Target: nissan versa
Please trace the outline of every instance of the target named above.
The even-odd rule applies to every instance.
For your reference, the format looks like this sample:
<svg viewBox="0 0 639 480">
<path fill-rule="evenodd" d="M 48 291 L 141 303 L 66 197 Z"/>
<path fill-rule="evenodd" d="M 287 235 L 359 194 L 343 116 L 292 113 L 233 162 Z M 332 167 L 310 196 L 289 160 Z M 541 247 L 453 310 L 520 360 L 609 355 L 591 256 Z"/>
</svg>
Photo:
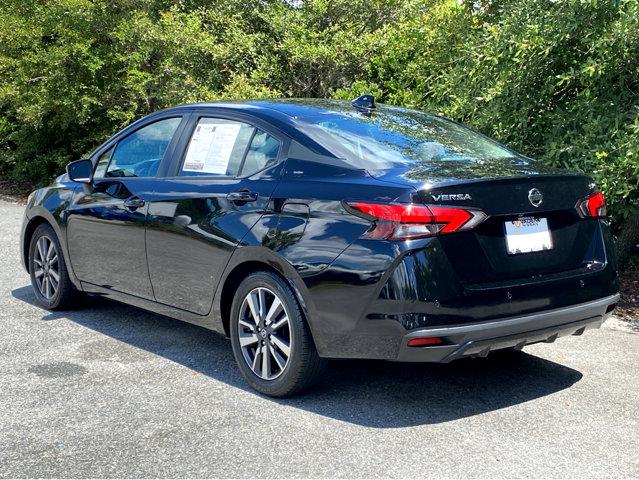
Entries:
<svg viewBox="0 0 639 480">
<path fill-rule="evenodd" d="M 599 326 L 618 301 L 617 268 L 604 198 L 589 176 L 553 171 L 457 123 L 422 112 L 379 105 L 368 94 L 349 102 L 317 100 L 261 101 L 185 105 L 154 113 L 130 125 L 99 147 L 89 158 L 68 164 L 67 173 L 29 197 L 22 230 L 21 253 L 38 303 L 48 309 L 65 309 L 84 292 L 110 298 L 222 332 L 228 336 L 241 374 L 254 389 L 271 396 L 286 396 L 302 390 L 318 376 L 326 358 L 363 358 L 413 362 L 444 362 L 555 339 Z"/>
</svg>

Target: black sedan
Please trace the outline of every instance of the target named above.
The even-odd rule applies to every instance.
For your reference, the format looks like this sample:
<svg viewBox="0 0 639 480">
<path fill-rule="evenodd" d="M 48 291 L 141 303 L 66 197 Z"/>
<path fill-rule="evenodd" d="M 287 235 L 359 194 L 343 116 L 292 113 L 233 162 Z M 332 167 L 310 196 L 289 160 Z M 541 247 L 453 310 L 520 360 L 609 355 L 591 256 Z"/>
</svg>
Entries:
<svg viewBox="0 0 639 480">
<path fill-rule="evenodd" d="M 100 295 L 222 332 L 229 337 L 241 374 L 254 389 L 271 396 L 285 396 L 300 391 L 318 377 L 327 358 L 363 358 L 418 362 L 446 362 L 463 357 L 487 355 L 491 350 L 521 347 L 598 327 L 618 302 L 617 269 L 603 195 L 588 176 L 551 170 L 455 122 L 427 113 L 376 104 L 370 95 L 348 102 L 317 100 L 261 101 L 186 105 L 154 113 L 130 125 L 99 147 L 89 158 L 73 162 L 53 184 L 30 194 L 22 229 L 21 254 L 39 304 L 48 309 L 65 309 L 84 294 Z"/>
</svg>

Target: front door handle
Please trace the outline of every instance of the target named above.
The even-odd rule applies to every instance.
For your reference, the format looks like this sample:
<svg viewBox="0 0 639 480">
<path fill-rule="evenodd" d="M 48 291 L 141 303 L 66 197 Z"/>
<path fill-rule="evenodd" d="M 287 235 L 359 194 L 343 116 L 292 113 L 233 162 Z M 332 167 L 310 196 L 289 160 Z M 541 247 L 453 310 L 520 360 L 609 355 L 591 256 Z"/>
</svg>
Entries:
<svg viewBox="0 0 639 480">
<path fill-rule="evenodd" d="M 239 191 L 232 192 L 227 195 L 227 199 L 232 202 L 243 203 L 249 202 L 253 202 L 257 200 L 259 196 L 257 192 L 253 192 L 248 190 L 241 190 Z"/>
<path fill-rule="evenodd" d="M 124 207 L 132 211 L 134 211 L 145 206 L 145 201 L 138 197 L 131 197 L 124 201 Z"/>
</svg>

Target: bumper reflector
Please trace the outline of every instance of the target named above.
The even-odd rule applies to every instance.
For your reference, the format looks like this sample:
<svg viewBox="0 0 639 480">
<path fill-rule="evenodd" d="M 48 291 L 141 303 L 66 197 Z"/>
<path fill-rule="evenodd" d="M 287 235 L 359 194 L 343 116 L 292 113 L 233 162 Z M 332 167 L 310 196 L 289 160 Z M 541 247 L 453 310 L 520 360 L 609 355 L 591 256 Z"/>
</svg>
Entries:
<svg viewBox="0 0 639 480">
<path fill-rule="evenodd" d="M 439 337 L 419 337 L 417 338 L 413 338 L 408 340 L 407 345 L 411 347 L 420 347 L 425 346 L 438 345 L 443 343 L 443 339 Z"/>
</svg>

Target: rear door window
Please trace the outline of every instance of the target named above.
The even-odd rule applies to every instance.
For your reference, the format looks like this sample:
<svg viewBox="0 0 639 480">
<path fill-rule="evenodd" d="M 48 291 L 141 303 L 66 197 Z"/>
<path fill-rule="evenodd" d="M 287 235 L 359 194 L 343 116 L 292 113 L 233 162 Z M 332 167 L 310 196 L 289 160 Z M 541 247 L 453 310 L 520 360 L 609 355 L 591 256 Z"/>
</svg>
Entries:
<svg viewBox="0 0 639 480">
<path fill-rule="evenodd" d="M 278 139 L 261 130 L 257 129 L 254 135 L 244 161 L 240 176 L 246 176 L 251 175 L 265 168 L 275 164 L 277 161 L 281 143 Z"/>
</svg>

